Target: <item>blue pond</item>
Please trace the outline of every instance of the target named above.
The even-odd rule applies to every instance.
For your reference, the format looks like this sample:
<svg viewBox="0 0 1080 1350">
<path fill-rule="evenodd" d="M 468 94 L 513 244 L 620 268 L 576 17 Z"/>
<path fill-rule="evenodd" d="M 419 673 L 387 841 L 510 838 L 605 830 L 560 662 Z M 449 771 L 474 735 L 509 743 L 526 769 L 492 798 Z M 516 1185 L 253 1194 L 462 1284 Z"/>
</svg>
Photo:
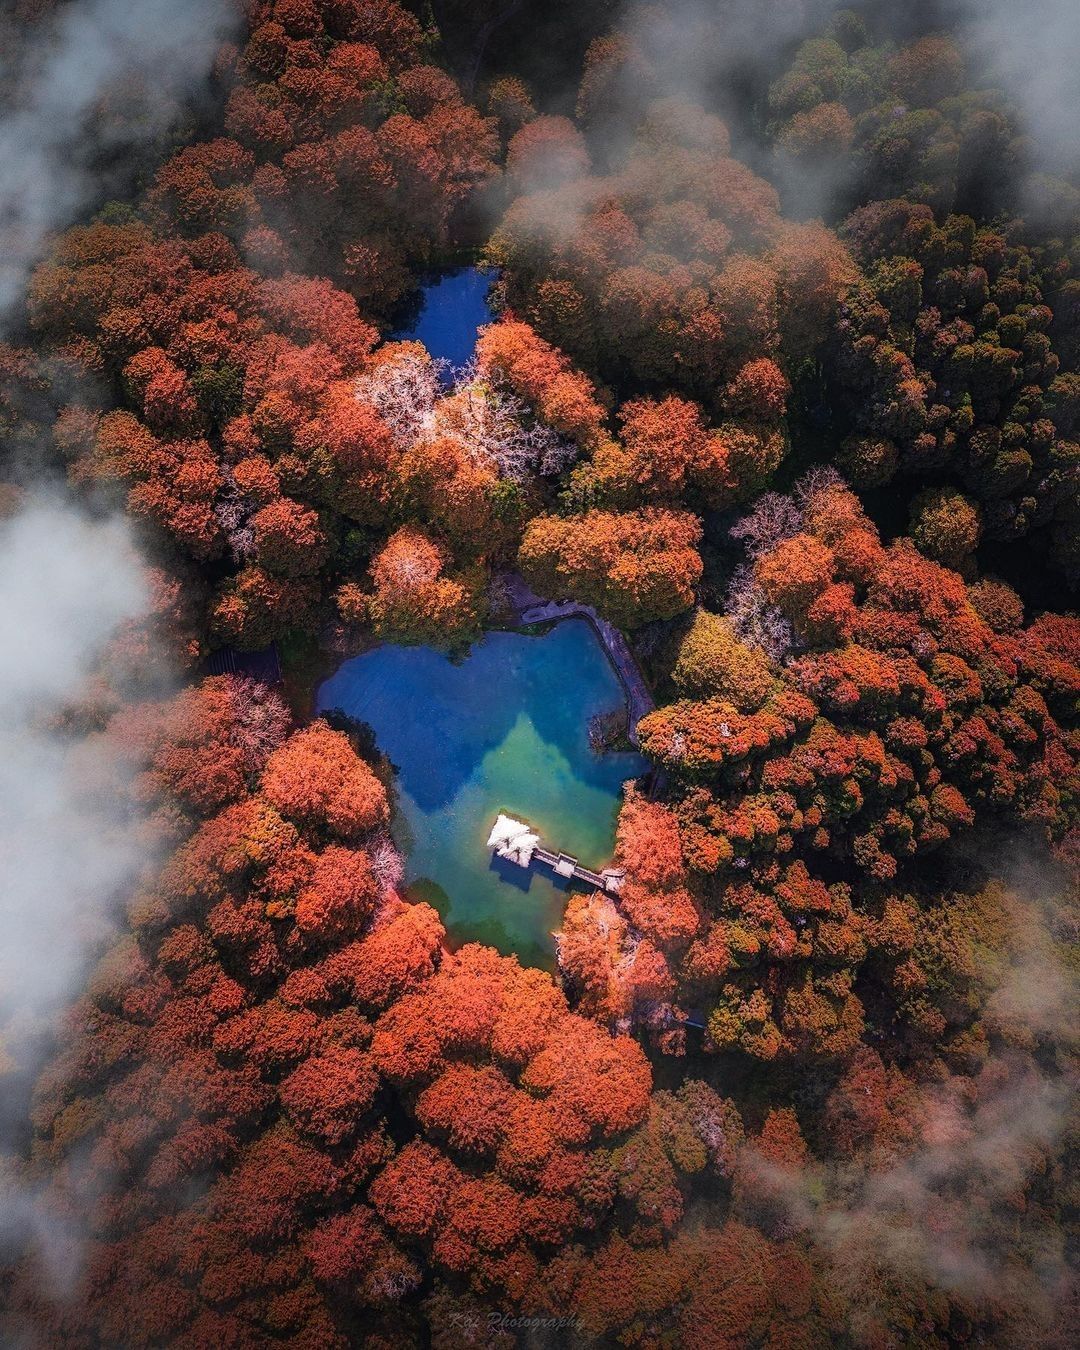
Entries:
<svg viewBox="0 0 1080 1350">
<path fill-rule="evenodd" d="M 396 340 L 416 340 L 422 342 L 433 357 L 446 360 L 454 370 L 463 367 L 473 355 L 478 329 L 493 320 L 494 314 L 488 302 L 488 293 L 496 275 L 492 269 L 469 266 L 448 272 L 422 287 L 419 296 L 419 310 L 409 322 L 391 335 Z"/>
<path fill-rule="evenodd" d="M 493 858 L 486 847 L 487 834 L 500 810 L 529 822 L 549 846 L 569 852 L 596 869 L 609 863 L 623 782 L 646 771 L 646 762 L 635 753 L 593 754 L 588 742 L 589 717 L 618 707 L 623 691 L 590 626 L 583 620 L 571 618 L 540 635 L 490 632 L 459 663 L 430 648 L 384 645 L 349 660 L 316 693 L 318 711 L 338 710 L 372 727 L 378 746 L 396 768 L 397 806 L 393 831 L 406 857 L 408 894 L 433 904 L 443 916 L 451 942 L 482 941 L 529 964 L 551 969 L 555 960 L 551 931 L 560 925 L 568 888 L 539 863 L 527 871 Z"/>
</svg>

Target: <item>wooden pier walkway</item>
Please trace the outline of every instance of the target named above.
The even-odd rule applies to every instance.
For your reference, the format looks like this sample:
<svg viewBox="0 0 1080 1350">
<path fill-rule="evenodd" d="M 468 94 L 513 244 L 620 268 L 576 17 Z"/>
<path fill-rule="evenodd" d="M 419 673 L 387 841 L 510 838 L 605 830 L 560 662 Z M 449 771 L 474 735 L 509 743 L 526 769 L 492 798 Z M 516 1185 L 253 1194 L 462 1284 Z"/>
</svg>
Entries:
<svg viewBox="0 0 1080 1350">
<path fill-rule="evenodd" d="M 558 875 L 583 881 L 596 889 L 617 891 L 621 876 L 612 870 L 605 876 L 583 866 L 568 855 L 555 853 L 541 846 L 535 848 L 533 856 L 548 865 Z"/>
<path fill-rule="evenodd" d="M 610 867 L 598 872 L 583 866 L 573 856 L 546 848 L 537 834 L 524 822 L 500 813 L 488 839 L 488 846 L 499 856 L 527 870 L 536 858 L 550 867 L 556 875 L 568 880 L 578 880 L 594 888 L 616 895 L 621 888 L 626 873 L 620 868 Z"/>
</svg>

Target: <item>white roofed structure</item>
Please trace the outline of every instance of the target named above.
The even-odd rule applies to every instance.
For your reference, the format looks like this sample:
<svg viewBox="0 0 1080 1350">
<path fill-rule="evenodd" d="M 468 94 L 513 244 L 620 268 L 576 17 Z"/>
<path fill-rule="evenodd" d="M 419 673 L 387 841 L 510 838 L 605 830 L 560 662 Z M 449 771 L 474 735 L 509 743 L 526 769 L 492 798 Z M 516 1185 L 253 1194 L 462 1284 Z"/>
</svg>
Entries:
<svg viewBox="0 0 1080 1350">
<path fill-rule="evenodd" d="M 503 814 L 499 814 L 487 841 L 488 847 L 494 849 L 498 856 L 511 860 L 526 869 L 531 863 L 533 855 L 540 843 L 540 837 L 532 831 L 528 825 Z"/>
<path fill-rule="evenodd" d="M 544 846 L 540 837 L 529 825 L 500 812 L 488 837 L 487 845 L 497 856 L 511 861 L 523 868 L 528 868 L 535 858 L 552 869 L 557 876 L 568 880 L 575 879 L 601 890 L 616 893 L 620 890 L 625 874 L 622 869 L 612 867 L 598 873 L 581 865 L 576 858 L 563 852 L 555 853 Z"/>
</svg>

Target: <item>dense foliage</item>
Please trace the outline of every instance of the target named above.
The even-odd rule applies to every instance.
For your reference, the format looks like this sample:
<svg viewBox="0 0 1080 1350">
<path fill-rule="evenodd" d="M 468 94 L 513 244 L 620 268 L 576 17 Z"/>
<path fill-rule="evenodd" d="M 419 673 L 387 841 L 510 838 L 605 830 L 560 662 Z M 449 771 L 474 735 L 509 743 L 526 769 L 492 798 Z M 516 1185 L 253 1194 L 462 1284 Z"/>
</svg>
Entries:
<svg viewBox="0 0 1080 1350">
<path fill-rule="evenodd" d="M 69 717 L 150 859 L 38 1079 L 24 1141 L 1 1163 L 34 1199 L 36 1237 L 79 1254 L 70 1281 L 46 1280 L 34 1232 L 3 1266 L 0 1295 L 19 1343 L 196 1347 L 583 1344 L 731 1347 L 1067 1346 L 1070 1333 L 1080 621 L 1074 615 L 1080 509 L 1077 184 L 1042 179 L 1040 210 L 1023 211 L 1028 152 L 1019 111 L 969 66 L 960 29 L 889 35 L 884 4 L 836 16 L 746 67 L 731 130 L 702 87 L 676 95 L 648 9 L 609 32 L 606 4 L 515 17 L 494 5 L 403 6 L 392 0 L 246 0 L 242 39 L 216 62 L 214 125 L 157 165 L 142 191 L 55 238 L 28 285 L 23 341 L 0 347 L 1 517 L 18 509 L 27 461 L 47 460 L 82 500 L 128 513 L 150 560 L 151 617 L 121 633 Z M 208 651 L 281 647 L 293 695 L 306 675 L 294 653 L 385 640 L 460 646 L 503 615 L 508 571 L 545 598 L 577 600 L 628 634 L 658 701 L 636 730 L 655 772 L 626 791 L 614 846 L 620 892 L 569 893 L 554 978 L 479 943 L 450 950 L 438 913 L 402 894 L 402 860 L 390 835 L 393 771 L 362 741 L 247 678 L 196 673 Z M 418 343 L 384 339 L 424 270 L 481 248 L 500 273 L 472 364 L 449 373 Z M 519 37 L 558 22 L 587 50 L 570 99 L 534 80 Z M 159 664 L 186 681 L 171 697 L 146 694 Z M 723 20 L 695 15 L 721 52 Z"/>
</svg>

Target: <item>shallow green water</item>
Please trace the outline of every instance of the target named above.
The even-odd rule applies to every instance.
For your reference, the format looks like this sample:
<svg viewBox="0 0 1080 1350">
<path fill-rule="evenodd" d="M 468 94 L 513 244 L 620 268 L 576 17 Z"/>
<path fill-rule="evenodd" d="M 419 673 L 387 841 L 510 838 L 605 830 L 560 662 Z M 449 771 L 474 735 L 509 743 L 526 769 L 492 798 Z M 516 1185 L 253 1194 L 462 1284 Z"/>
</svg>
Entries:
<svg viewBox="0 0 1080 1350">
<path fill-rule="evenodd" d="M 406 856 L 410 896 L 431 902 L 443 915 L 452 944 L 476 939 L 517 955 L 524 963 L 551 968 L 555 956 L 550 932 L 559 926 L 568 891 L 540 864 L 527 870 L 492 859 L 485 840 L 499 810 L 531 823 L 549 847 L 574 854 L 585 866 L 600 867 L 610 860 L 622 783 L 646 770 L 645 760 L 632 752 L 595 756 L 588 745 L 588 718 L 619 706 L 623 691 L 591 628 L 584 620 L 570 619 L 539 635 L 496 632 L 486 635 L 459 664 L 431 648 L 384 645 L 348 661 L 317 692 L 318 711 L 337 709 L 373 728 L 378 745 L 397 769 L 398 809 L 394 832 Z"/>
</svg>

